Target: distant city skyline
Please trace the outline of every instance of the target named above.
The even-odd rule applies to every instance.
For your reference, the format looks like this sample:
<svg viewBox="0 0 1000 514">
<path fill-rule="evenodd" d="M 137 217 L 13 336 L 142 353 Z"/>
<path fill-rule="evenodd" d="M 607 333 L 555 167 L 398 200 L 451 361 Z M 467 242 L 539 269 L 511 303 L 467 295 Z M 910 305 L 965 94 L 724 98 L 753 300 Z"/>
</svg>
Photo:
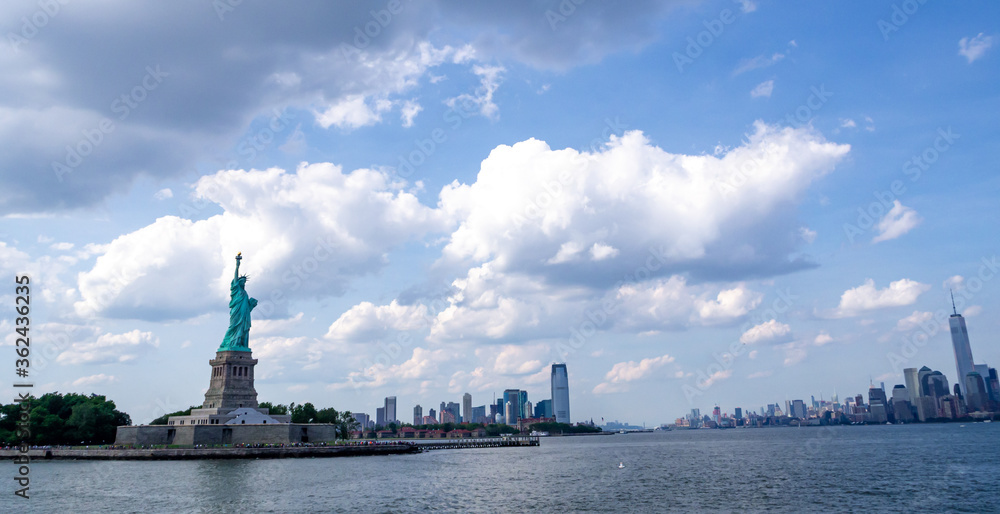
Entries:
<svg viewBox="0 0 1000 514">
<path fill-rule="evenodd" d="M 903 422 L 941 417 L 957 417 L 969 411 L 989 411 L 1000 412 L 1000 382 L 997 370 L 987 364 L 973 364 L 972 350 L 965 319 L 957 311 L 952 293 L 953 313 L 948 317 L 958 376 L 968 370 L 963 378 L 949 382 L 945 374 L 927 367 L 903 369 L 903 383 L 894 385 L 891 391 L 886 391 L 884 380 L 877 389 L 872 383 L 869 390 L 869 404 L 863 412 L 865 421 L 896 419 L 895 411 Z M 543 417 L 530 408 L 527 392 L 519 389 L 507 389 L 502 396 L 495 398 L 497 415 L 489 419 L 479 419 L 453 415 L 456 423 L 486 423 L 501 422 L 513 426 L 523 417 Z M 559 423 L 584 422 L 569 419 L 569 395 L 567 365 L 563 363 L 553 363 L 550 368 L 550 398 L 538 402 L 540 407 L 553 409 L 551 415 Z M 760 416 L 780 415 L 806 418 L 808 413 L 817 413 L 821 405 L 829 405 L 832 412 L 840 412 L 840 402 L 835 392 L 828 404 L 821 393 L 819 402 L 811 395 L 812 410 L 801 400 L 785 400 L 785 410 L 777 409 L 775 404 L 760 408 Z M 844 402 L 845 412 L 853 414 L 863 405 L 863 394 Z M 463 413 L 472 411 L 472 394 L 463 393 Z M 723 415 L 717 403 L 712 411 L 717 424 Z M 698 418 L 699 408 L 694 408 L 686 419 Z M 737 419 L 744 406 L 733 407 Z M 418 404 L 415 408 L 414 424 L 419 425 L 416 414 L 419 408 Z M 450 401 L 447 406 L 454 410 L 459 405 Z M 954 384 L 954 395 L 949 394 L 950 384 Z M 485 414 L 486 404 L 477 408 Z M 441 402 L 443 413 L 447 404 Z"/>
</svg>

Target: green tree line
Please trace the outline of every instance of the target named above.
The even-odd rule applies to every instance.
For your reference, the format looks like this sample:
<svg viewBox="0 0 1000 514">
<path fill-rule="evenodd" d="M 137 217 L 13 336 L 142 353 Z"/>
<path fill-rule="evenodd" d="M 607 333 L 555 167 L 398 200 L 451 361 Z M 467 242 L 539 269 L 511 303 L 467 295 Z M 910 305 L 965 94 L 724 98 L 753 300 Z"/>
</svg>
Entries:
<svg viewBox="0 0 1000 514">
<path fill-rule="evenodd" d="M 543 422 L 530 425 L 531 430 L 542 432 L 547 432 L 551 434 L 561 433 L 565 434 L 570 433 L 593 433 L 602 432 L 602 428 L 583 425 L 576 425 L 576 426 L 564 423 L 550 422 Z"/>
<path fill-rule="evenodd" d="M 116 435 L 116 427 L 120 425 L 130 425 L 132 421 L 128 414 L 117 410 L 115 403 L 104 396 L 95 394 L 87 395 L 71 393 L 63 394 L 57 392 L 45 394 L 39 398 L 30 398 L 28 427 L 31 435 L 23 441 L 31 445 L 55 445 L 108 444 L 113 443 Z M 20 403 L 13 403 L 0 406 L 0 442 L 7 445 L 19 444 L 22 440 L 18 435 L 17 424 L 20 420 L 22 407 Z"/>
</svg>

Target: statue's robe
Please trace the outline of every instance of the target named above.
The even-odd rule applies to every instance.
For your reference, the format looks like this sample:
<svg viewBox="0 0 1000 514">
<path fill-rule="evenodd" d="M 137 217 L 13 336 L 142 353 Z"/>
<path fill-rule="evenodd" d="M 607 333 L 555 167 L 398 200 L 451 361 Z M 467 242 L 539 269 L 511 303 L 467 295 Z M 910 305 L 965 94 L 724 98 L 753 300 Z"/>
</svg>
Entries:
<svg viewBox="0 0 1000 514">
<path fill-rule="evenodd" d="M 249 297 L 245 290 L 246 277 L 233 278 L 231 285 L 230 316 L 230 323 L 222 346 L 237 349 L 248 348 L 248 340 L 251 323 L 251 311 L 258 303 L 256 299 Z"/>
</svg>

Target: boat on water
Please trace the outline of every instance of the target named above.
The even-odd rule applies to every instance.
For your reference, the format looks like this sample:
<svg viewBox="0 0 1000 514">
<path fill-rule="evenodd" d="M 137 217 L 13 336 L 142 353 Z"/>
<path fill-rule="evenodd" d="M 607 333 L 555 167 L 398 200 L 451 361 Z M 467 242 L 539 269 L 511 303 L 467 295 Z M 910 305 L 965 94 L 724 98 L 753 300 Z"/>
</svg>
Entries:
<svg viewBox="0 0 1000 514">
<path fill-rule="evenodd" d="M 625 467 L 623 463 L 624 462 L 620 462 L 619 466 L 618 467 L 619 469 L 623 469 Z"/>
<path fill-rule="evenodd" d="M 533 436 L 546 437 L 550 435 L 547 431 L 533 431 L 528 435 Z"/>
</svg>

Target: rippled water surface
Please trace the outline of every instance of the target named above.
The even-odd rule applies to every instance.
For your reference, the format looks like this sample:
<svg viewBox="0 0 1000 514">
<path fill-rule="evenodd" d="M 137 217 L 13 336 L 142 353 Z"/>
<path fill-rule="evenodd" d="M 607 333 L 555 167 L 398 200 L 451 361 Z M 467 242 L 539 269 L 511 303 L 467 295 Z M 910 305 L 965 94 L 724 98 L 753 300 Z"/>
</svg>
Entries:
<svg viewBox="0 0 1000 514">
<path fill-rule="evenodd" d="M 431 511 L 487 512 L 664 511 L 958 511 L 979 512 L 1000 511 L 1000 422 L 938 425 L 674 431 L 665 433 L 543 439 L 541 447 L 447 450 L 405 456 L 237 461 L 113 462 L 89 461 L 34 463 L 31 469 L 31 500 L 14 498 L 10 479 L 0 500 L 0 512 L 398 512 Z"/>
</svg>

